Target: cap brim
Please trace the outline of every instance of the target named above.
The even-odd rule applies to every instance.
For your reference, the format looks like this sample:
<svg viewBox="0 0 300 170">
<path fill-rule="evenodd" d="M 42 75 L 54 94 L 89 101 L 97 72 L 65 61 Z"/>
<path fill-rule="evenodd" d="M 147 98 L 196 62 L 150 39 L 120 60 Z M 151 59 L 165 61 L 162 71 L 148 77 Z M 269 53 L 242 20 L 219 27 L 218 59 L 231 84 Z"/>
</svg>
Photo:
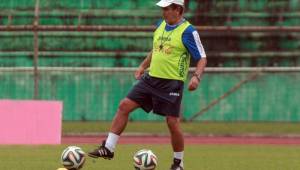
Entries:
<svg viewBox="0 0 300 170">
<path fill-rule="evenodd" d="M 164 7 L 163 8 L 168 6 L 172 4 L 173 3 L 163 2 L 165 1 L 161 1 L 156 4 L 156 5 L 160 7 Z"/>
</svg>

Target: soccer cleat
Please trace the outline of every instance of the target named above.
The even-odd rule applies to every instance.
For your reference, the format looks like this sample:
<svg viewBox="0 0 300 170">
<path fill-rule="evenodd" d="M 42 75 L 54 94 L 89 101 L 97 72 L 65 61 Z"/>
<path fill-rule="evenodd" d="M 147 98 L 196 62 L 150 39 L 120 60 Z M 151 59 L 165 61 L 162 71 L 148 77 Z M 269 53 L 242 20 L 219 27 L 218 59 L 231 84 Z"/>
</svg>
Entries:
<svg viewBox="0 0 300 170">
<path fill-rule="evenodd" d="M 173 163 L 170 169 L 171 170 L 184 170 L 183 167 L 180 166 L 181 160 L 179 159 L 174 158 L 173 161 Z"/>
<path fill-rule="evenodd" d="M 105 143 L 106 141 L 104 140 L 101 146 L 100 146 L 94 150 L 88 153 L 88 157 L 89 156 L 93 158 L 97 158 L 101 157 L 105 159 L 109 159 L 109 160 L 113 158 L 114 157 L 114 153 L 109 150 L 109 149 L 105 147 Z"/>
</svg>

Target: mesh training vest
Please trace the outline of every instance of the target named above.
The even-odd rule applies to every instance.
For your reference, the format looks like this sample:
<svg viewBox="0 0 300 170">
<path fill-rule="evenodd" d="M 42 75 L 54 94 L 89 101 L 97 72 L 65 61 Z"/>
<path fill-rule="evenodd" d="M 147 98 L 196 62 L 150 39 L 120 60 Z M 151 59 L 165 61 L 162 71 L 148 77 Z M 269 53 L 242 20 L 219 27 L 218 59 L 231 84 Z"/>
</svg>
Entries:
<svg viewBox="0 0 300 170">
<path fill-rule="evenodd" d="M 159 27 L 158 27 L 154 33 L 152 57 L 150 67 L 150 73 L 149 71 L 150 76 L 167 79 L 179 80 L 184 81 L 187 75 L 190 62 L 190 56 L 182 41 L 182 35 L 185 30 L 190 24 L 188 21 L 184 21 L 183 23 L 173 30 L 169 31 L 165 31 L 166 22 L 164 20 Z"/>
</svg>

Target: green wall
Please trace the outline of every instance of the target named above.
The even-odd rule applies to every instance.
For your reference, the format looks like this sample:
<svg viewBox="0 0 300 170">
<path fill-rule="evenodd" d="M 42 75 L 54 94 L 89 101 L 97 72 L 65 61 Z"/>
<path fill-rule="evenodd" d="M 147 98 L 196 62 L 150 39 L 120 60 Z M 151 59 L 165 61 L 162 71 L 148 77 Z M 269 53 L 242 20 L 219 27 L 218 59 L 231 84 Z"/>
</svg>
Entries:
<svg viewBox="0 0 300 170">
<path fill-rule="evenodd" d="M 136 82 L 132 72 L 87 72 L 55 71 L 41 71 L 40 76 L 39 91 L 40 99 L 49 100 L 62 100 L 64 103 L 64 112 L 63 116 L 64 120 L 111 120 L 113 117 L 119 102 Z M 237 90 L 226 98 L 222 100 L 195 120 L 210 121 L 288 121 L 295 122 L 300 121 L 300 106 L 299 108 L 300 94 L 299 86 L 300 82 L 300 72 L 287 72 L 283 73 L 278 72 L 274 73 L 262 73 L 254 80 L 243 85 Z M 205 107 L 214 100 L 223 95 L 234 86 L 249 76 L 249 73 L 221 73 L 207 72 L 198 90 L 194 92 L 190 92 L 185 89 L 182 109 L 184 118 L 188 119 Z M 0 98 L 5 99 L 32 99 L 34 91 L 33 74 L 29 72 L 0 72 Z M 139 109 L 131 115 L 131 120 L 162 120 L 161 117 L 145 113 Z"/>
</svg>

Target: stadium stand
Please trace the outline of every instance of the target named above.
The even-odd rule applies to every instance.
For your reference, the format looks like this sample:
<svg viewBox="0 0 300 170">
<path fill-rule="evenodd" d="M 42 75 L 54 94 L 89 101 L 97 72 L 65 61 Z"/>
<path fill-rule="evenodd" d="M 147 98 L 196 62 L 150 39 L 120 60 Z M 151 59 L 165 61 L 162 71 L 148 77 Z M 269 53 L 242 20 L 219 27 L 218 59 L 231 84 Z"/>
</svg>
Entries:
<svg viewBox="0 0 300 170">
<path fill-rule="evenodd" d="M 145 31 L 128 30 L 80 31 L 83 26 L 130 26 L 145 27 L 154 26 L 161 17 L 160 9 L 155 6 L 155 0 L 103 0 L 99 1 L 89 0 L 40 0 L 38 20 L 39 26 L 50 26 L 57 27 L 74 26 L 76 31 L 61 30 L 57 31 L 38 31 L 38 67 L 62 67 L 79 68 L 86 67 L 90 68 L 109 67 L 137 67 L 152 47 L 152 29 Z M 195 26 L 204 26 L 204 30 L 199 30 L 208 58 L 208 67 L 261 67 L 284 66 L 289 67 L 300 66 L 300 31 L 258 31 L 256 30 L 277 26 L 281 28 L 300 26 L 300 0 L 189 0 L 186 7 L 187 11 L 186 16 Z M 134 82 L 131 72 L 123 71 L 117 75 L 109 72 L 85 71 L 50 71 L 46 69 L 39 72 L 39 99 L 58 99 L 64 101 L 65 107 L 64 120 L 111 120 L 120 99 L 125 95 Z M 298 96 L 290 97 L 286 100 L 277 96 L 276 102 L 269 98 L 265 99 L 256 95 L 273 93 L 278 96 L 285 94 L 290 96 L 294 94 L 286 94 L 284 88 L 279 90 L 272 84 L 286 83 L 285 85 L 297 91 L 297 73 L 290 73 L 288 78 L 282 74 L 275 76 L 272 72 L 268 72 L 264 81 L 258 81 L 245 87 L 240 93 L 246 100 L 236 106 L 235 102 L 239 100 L 240 94 L 234 94 L 210 112 L 209 116 L 203 116 L 201 120 L 275 120 L 273 116 L 267 117 L 259 113 L 274 113 L 281 110 L 283 115 L 288 107 L 292 111 L 297 110 L 295 100 Z M 31 31 L 25 30 L 10 31 L 10 29 L 33 25 L 35 20 L 35 10 L 36 0 L 12 0 L 8 1 L 0 1 L 0 55 L 0 68 L 14 67 L 17 71 L 19 67 L 32 67 L 34 63 L 34 27 Z M 188 94 L 185 98 L 191 98 L 196 100 L 184 100 L 184 106 L 191 104 L 199 106 L 198 110 L 209 104 L 202 101 L 201 106 L 197 102 L 199 97 L 204 98 L 211 101 L 227 91 L 242 79 L 247 78 L 247 73 L 242 72 L 234 74 L 229 73 L 210 73 L 200 92 L 196 94 Z M 34 98 L 35 87 L 34 80 L 37 76 L 30 71 L 0 72 L 0 78 L 2 82 L 0 90 L 1 98 L 23 99 Z M 132 119 L 145 120 L 159 119 L 142 115 L 133 115 Z M 234 31 L 226 28 L 253 28 L 253 31 Z M 239 114 L 243 108 L 253 110 L 253 115 Z M 195 108 L 185 107 L 187 117 L 192 116 Z M 265 102 L 274 107 L 269 111 L 267 107 L 257 107 L 262 105 L 266 106 Z M 279 113 L 278 120 L 290 120 Z M 218 31 L 212 29 L 223 27 L 226 31 Z M 278 101 L 287 107 L 276 105 Z"/>
<path fill-rule="evenodd" d="M 151 32 L 145 32 L 133 33 L 124 31 L 116 32 L 96 32 L 92 33 L 76 32 L 44 32 L 39 34 L 39 47 L 40 55 L 39 62 L 40 66 L 69 66 L 132 67 L 137 66 L 151 48 L 151 43 L 152 36 Z M 298 58 L 300 45 L 298 33 L 285 33 L 279 34 L 257 33 L 225 34 L 210 34 L 204 33 L 200 35 L 210 58 L 209 66 L 299 66 Z M 116 0 L 110 1 L 100 1 L 84 0 L 78 1 L 66 0 L 62 1 L 56 0 L 40 0 L 40 7 L 39 24 L 59 26 L 65 25 L 74 26 L 88 25 L 153 26 L 160 18 L 160 10 L 154 5 L 156 1 L 131 0 L 127 1 Z M 295 26 L 300 26 L 299 0 L 276 1 L 266 0 L 188 0 L 186 17 L 195 25 L 210 26 Z M 0 44 L 1 54 L 1 66 L 32 66 L 32 58 L 33 38 L 32 33 L 18 32 L 0 32 L 1 40 Z M 0 24 L 4 26 L 32 25 L 34 20 L 35 0 L 12 0 L 8 3 L 0 1 Z M 254 54 L 249 57 L 249 53 Z"/>
</svg>

